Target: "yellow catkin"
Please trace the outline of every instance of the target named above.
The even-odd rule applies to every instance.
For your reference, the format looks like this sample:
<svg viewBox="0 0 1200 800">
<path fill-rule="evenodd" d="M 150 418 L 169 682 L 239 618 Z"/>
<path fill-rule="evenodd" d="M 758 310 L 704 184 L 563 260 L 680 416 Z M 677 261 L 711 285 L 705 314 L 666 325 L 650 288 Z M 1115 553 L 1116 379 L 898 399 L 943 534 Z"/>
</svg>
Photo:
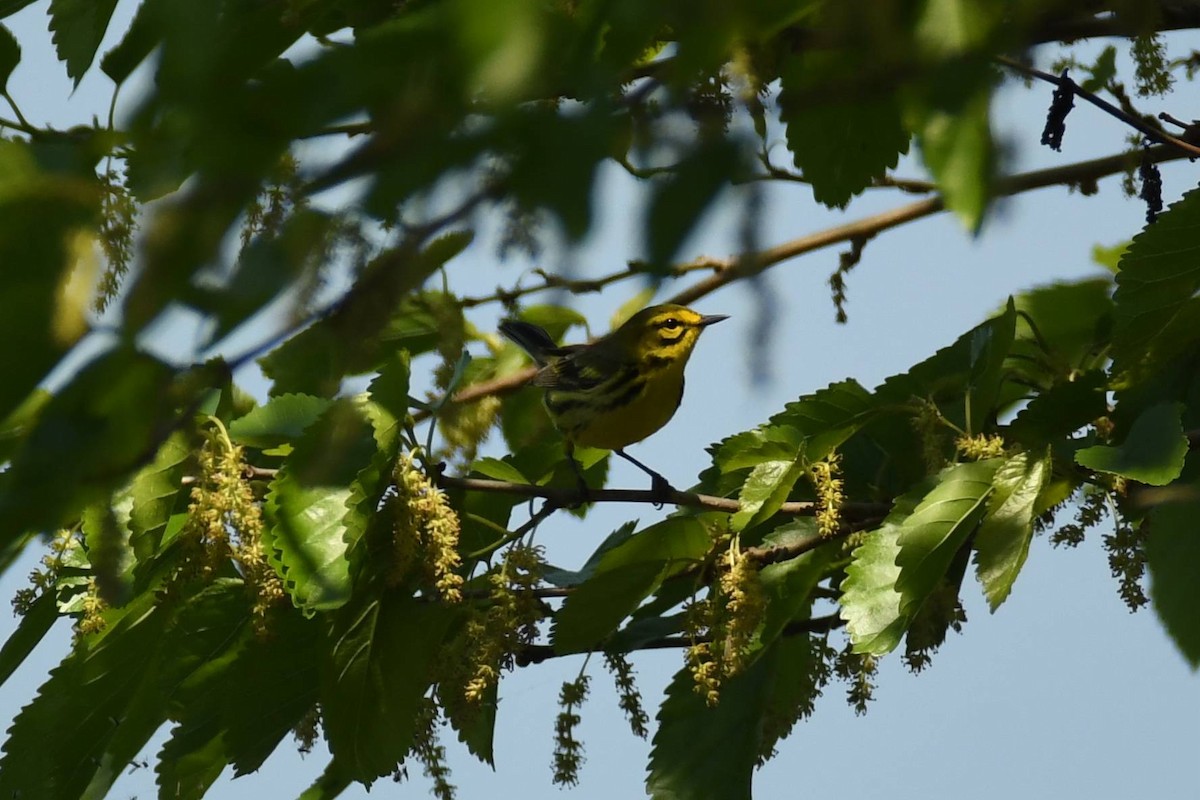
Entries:
<svg viewBox="0 0 1200 800">
<path fill-rule="evenodd" d="M 417 560 L 424 580 L 445 602 L 457 603 L 463 599 L 461 589 L 464 579 L 457 571 L 461 565 L 461 557 L 458 552 L 460 529 L 459 519 L 446 497 L 415 464 L 413 453 L 408 453 L 399 458 L 394 471 L 396 494 L 392 504 L 395 512 L 394 545 L 394 559 L 390 573 L 393 584 L 405 579 Z"/>
<path fill-rule="evenodd" d="M 962 435 L 957 438 L 955 444 L 957 452 L 968 460 L 977 461 L 1002 456 L 1005 450 L 1005 442 L 1001 436 L 994 434 L 979 434 L 972 436 Z"/>
<path fill-rule="evenodd" d="M 530 546 L 513 546 L 507 551 L 503 565 L 489 576 L 490 591 L 485 608 L 471 616 L 466 625 L 467 656 L 471 665 L 462 693 L 468 703 L 476 705 L 485 699 L 498 682 L 502 670 L 511 666 L 516 651 L 536 640 L 539 632 L 538 625 L 545 615 L 543 607 L 533 590 L 539 581 L 542 559 L 542 548 Z"/>
<path fill-rule="evenodd" d="M 835 453 L 811 466 L 810 473 L 817 497 L 818 509 L 815 519 L 819 533 L 826 537 L 834 536 L 840 531 L 841 525 L 840 511 L 845 499 L 843 490 L 844 482 L 840 475 L 840 455 Z"/>
<path fill-rule="evenodd" d="M 188 564 L 183 576 L 208 580 L 229 560 L 236 562 L 253 600 L 254 627 L 261 635 L 267 632 L 269 611 L 285 599 L 284 586 L 268 559 L 262 544 L 264 525 L 261 508 L 246 477 L 247 469 L 243 448 L 232 444 L 221 430 L 211 430 L 200 453 L 197 481 L 192 489 L 188 524 L 183 533 L 189 550 Z"/>
<path fill-rule="evenodd" d="M 756 562 L 741 551 L 738 539 L 734 537 L 720 557 L 718 565 L 719 574 L 706 599 L 688 604 L 685 630 L 694 643 L 688 649 L 686 658 L 693 675 L 694 690 L 703 697 L 709 706 L 718 705 L 724 680 L 739 673 L 745 668 L 766 609 L 766 601 Z"/>
</svg>

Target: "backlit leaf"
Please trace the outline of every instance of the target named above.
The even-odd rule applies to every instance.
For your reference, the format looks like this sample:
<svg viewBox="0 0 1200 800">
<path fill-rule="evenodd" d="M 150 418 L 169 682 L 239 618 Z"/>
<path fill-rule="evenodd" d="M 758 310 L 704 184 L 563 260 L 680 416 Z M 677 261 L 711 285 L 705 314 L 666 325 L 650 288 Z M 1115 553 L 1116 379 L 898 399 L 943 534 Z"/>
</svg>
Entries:
<svg viewBox="0 0 1200 800">
<path fill-rule="evenodd" d="M 338 400 L 303 435 L 272 482 L 266 505 L 269 529 L 263 543 L 270 548 L 293 602 L 308 613 L 336 608 L 344 604 L 351 596 L 345 520 L 353 490 L 352 485 L 362 469 L 369 465 L 376 451 L 371 427 L 357 406 L 349 400 Z"/>
<path fill-rule="evenodd" d="M 1022 452 L 1005 461 L 996 471 L 993 480 L 994 491 L 988 499 L 987 513 L 975 538 L 977 575 L 993 613 L 1007 597 L 1027 557 L 1033 534 L 1036 501 L 1051 476 L 1051 463 L 1048 453 L 1039 457 L 1029 452 Z"/>
<path fill-rule="evenodd" d="M 1188 442 L 1181 423 L 1182 407 L 1173 403 L 1160 403 L 1142 412 L 1134 422 L 1124 442 L 1118 446 L 1098 445 L 1080 450 L 1075 455 L 1076 462 L 1090 469 L 1110 473 L 1151 485 L 1160 486 L 1168 484 L 1180 475 L 1188 450 Z"/>
<path fill-rule="evenodd" d="M 1200 502 L 1163 504 L 1153 510 L 1150 520 L 1150 535 L 1146 546 L 1147 564 L 1150 574 L 1150 595 L 1155 609 L 1175 644 L 1194 670 L 1200 669 L 1200 618 L 1195 611 L 1200 605 L 1200 534 L 1195 523 L 1200 517 Z"/>
<path fill-rule="evenodd" d="M 1200 287 L 1200 243 L 1194 234 L 1200 223 L 1200 191 L 1193 189 L 1157 217 L 1155 224 L 1148 226 L 1133 239 L 1120 261 L 1115 295 L 1116 321 L 1112 337 L 1112 353 L 1114 373 L 1139 372 L 1183 353 L 1200 338 L 1200 298 L 1195 297 Z"/>
</svg>

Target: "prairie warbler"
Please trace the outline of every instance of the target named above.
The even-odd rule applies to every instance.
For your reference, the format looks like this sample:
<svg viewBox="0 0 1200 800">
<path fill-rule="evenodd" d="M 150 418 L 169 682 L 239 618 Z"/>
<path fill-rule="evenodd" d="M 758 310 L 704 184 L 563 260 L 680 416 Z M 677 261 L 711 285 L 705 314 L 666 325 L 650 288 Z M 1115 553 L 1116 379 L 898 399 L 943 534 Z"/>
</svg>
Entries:
<svg viewBox="0 0 1200 800">
<path fill-rule="evenodd" d="M 652 479 L 653 490 L 661 495 L 671 490 L 666 478 L 625 453 L 624 448 L 653 434 L 669 421 L 682 401 L 685 366 L 704 327 L 728 318 L 724 315 L 702 315 L 681 305 L 658 305 L 639 311 L 614 331 L 588 344 L 557 346 L 544 329 L 526 322 L 510 320 L 502 322 L 498 330 L 526 351 L 540 367 L 531 384 L 545 389 L 544 404 L 554 424 L 566 439 L 567 453 L 583 491 L 587 489 L 573 454 L 575 445 L 608 449 L 645 471 Z"/>
</svg>

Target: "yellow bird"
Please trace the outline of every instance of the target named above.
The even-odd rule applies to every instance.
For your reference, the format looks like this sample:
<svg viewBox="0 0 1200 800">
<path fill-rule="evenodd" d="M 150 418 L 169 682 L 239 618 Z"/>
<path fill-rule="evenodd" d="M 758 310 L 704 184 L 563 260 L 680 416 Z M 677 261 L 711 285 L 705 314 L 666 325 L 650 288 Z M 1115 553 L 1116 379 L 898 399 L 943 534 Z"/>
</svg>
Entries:
<svg viewBox="0 0 1200 800">
<path fill-rule="evenodd" d="M 671 419 L 683 398 L 684 368 L 703 329 L 728 317 L 724 315 L 702 315 L 684 306 L 668 304 L 649 307 L 635 314 L 614 331 L 588 344 L 557 346 L 544 329 L 524 321 L 508 320 L 499 325 L 500 332 L 524 349 L 540 367 L 531 384 L 545 389 L 544 404 L 553 422 L 567 441 L 567 454 L 584 490 L 583 477 L 572 453 L 576 445 L 610 450 L 651 475 L 653 491 L 663 495 L 672 489 L 664 477 L 624 452 L 624 448 L 653 434 Z"/>
</svg>

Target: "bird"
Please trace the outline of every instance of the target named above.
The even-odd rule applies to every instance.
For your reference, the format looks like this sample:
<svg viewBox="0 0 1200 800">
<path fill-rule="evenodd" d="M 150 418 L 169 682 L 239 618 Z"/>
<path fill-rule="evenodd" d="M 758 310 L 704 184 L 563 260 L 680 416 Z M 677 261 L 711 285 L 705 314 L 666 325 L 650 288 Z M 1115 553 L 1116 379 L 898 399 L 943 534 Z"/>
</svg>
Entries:
<svg viewBox="0 0 1200 800">
<path fill-rule="evenodd" d="M 670 420 L 681 403 L 684 389 L 684 369 L 704 328 L 728 318 L 724 315 L 703 315 L 682 305 L 662 304 L 640 310 L 612 332 L 590 343 L 559 346 L 542 327 L 520 320 L 502 320 L 498 330 L 527 352 L 539 368 L 530 383 L 545 390 L 544 405 L 553 423 L 566 439 L 566 453 L 578 480 L 581 494 L 588 491 L 573 450 L 577 446 L 608 449 L 650 475 L 654 495 L 665 499 L 673 490 L 666 478 L 626 453 L 623 449 L 652 435 Z"/>
</svg>

